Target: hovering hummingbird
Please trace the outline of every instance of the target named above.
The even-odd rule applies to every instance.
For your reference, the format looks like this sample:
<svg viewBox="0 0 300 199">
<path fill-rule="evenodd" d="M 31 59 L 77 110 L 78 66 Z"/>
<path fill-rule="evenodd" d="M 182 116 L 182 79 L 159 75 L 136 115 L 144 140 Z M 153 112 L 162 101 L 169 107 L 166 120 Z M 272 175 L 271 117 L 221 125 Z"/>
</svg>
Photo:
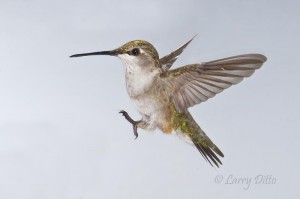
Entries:
<svg viewBox="0 0 300 199">
<path fill-rule="evenodd" d="M 205 101 L 210 98 L 221 92 L 225 89 L 240 82 L 246 77 L 251 76 L 255 70 L 260 68 L 267 59 L 264 55 L 258 54 L 247 54 L 230 57 L 212 61 L 192 64 L 169 70 L 178 57 L 190 43 L 194 37 L 176 50 L 161 58 L 153 45 L 146 41 L 142 40 L 136 40 L 129 42 L 118 48 L 113 50 L 79 54 L 75 54 L 69 57 L 78 57 L 94 55 L 107 55 L 119 57 L 125 63 L 125 75 L 127 92 L 139 112 L 143 116 L 141 120 L 136 121 L 131 118 L 125 110 L 119 111 L 133 126 L 134 136 L 138 137 L 137 129 L 140 128 L 145 130 L 152 131 L 157 128 L 166 133 L 170 133 L 175 132 L 189 139 L 196 147 L 201 154 L 212 166 L 222 164 L 219 158 L 224 156 L 220 149 L 216 146 L 204 132 L 189 113 L 188 108 Z"/>
</svg>

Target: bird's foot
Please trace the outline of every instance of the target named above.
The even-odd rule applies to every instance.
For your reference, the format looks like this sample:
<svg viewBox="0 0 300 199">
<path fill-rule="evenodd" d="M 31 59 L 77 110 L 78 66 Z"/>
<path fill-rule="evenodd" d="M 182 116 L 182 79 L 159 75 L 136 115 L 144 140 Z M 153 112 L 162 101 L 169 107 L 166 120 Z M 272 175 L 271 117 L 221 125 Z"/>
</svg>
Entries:
<svg viewBox="0 0 300 199">
<path fill-rule="evenodd" d="M 125 119 L 133 125 L 133 130 L 135 137 L 136 140 L 138 136 L 137 130 L 138 126 L 138 125 L 140 121 L 136 121 L 131 118 L 126 111 L 122 110 L 118 113 L 121 113 L 125 118 Z"/>
</svg>

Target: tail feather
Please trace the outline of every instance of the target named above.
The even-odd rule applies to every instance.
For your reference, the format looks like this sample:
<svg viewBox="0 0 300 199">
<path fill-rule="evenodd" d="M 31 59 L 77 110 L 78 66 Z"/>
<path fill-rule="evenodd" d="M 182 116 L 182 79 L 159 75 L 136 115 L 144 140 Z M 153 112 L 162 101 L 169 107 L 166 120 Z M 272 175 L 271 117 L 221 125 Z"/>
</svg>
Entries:
<svg viewBox="0 0 300 199">
<path fill-rule="evenodd" d="M 211 150 L 211 148 L 193 140 L 192 140 L 194 144 L 200 153 L 204 158 L 205 160 L 209 162 L 211 166 L 217 165 L 215 166 L 219 167 L 219 164 L 222 165 L 222 163 L 215 153 L 215 152 Z M 224 157 L 223 153 L 222 153 L 219 149 L 220 153 L 216 153 L 222 157 Z M 214 165 L 212 163 L 213 161 Z"/>
<path fill-rule="evenodd" d="M 220 157 L 224 157 L 224 155 L 221 151 L 210 139 L 199 126 L 195 121 L 188 111 L 185 112 L 185 113 L 180 116 L 182 116 L 180 122 L 181 124 L 178 130 L 189 137 L 196 147 L 205 160 L 209 162 L 211 166 L 215 166 L 219 167 L 219 165 L 223 165 L 219 158 Z"/>
</svg>

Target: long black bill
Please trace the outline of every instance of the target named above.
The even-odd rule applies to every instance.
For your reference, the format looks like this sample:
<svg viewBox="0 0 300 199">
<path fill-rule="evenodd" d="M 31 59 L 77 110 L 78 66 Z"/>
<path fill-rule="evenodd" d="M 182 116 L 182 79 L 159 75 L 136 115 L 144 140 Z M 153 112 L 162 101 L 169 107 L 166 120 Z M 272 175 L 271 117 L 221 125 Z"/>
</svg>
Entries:
<svg viewBox="0 0 300 199">
<path fill-rule="evenodd" d="M 93 52 L 89 53 L 75 54 L 70 56 L 71 58 L 74 57 L 91 56 L 94 55 L 106 55 L 115 56 L 119 54 L 117 51 L 113 50 L 111 51 L 107 51 Z"/>
</svg>

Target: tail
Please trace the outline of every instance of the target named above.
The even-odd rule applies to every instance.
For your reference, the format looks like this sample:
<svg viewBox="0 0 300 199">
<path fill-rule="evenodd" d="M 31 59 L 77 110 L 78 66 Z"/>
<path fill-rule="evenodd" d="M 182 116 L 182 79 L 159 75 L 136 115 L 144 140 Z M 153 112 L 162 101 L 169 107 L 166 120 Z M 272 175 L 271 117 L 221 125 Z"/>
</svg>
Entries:
<svg viewBox="0 0 300 199">
<path fill-rule="evenodd" d="M 181 119 L 180 117 L 181 122 L 180 120 L 181 125 L 180 125 L 178 130 L 179 130 L 190 138 L 194 144 L 205 160 L 209 162 L 212 166 L 216 165 L 215 166 L 219 167 L 219 163 L 221 166 L 222 164 L 218 156 L 223 157 L 224 157 L 224 155 L 221 151 L 210 139 L 199 126 L 193 118 L 188 111 L 182 115 Z"/>
</svg>

